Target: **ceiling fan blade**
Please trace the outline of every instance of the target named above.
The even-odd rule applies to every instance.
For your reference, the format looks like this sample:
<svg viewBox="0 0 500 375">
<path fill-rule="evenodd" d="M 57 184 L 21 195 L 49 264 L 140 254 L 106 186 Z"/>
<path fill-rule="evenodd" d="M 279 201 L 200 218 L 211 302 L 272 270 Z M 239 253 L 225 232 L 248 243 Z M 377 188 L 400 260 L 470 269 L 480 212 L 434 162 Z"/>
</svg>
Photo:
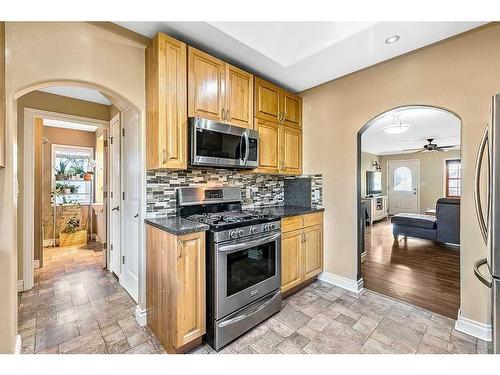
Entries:
<svg viewBox="0 0 500 375">
<path fill-rule="evenodd" d="M 400 150 L 403 152 L 415 152 L 423 150 L 422 148 L 416 148 L 414 149 L 408 149 Z"/>
<path fill-rule="evenodd" d="M 436 148 L 443 149 L 447 149 L 460 147 L 460 145 L 450 145 L 448 146 L 439 146 Z"/>
</svg>

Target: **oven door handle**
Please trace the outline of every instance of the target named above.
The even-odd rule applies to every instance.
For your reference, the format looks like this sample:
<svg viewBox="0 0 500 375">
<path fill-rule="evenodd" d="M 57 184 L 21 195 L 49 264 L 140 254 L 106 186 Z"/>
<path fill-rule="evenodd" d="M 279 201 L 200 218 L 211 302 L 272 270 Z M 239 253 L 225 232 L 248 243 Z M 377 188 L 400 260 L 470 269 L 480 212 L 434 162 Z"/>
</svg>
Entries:
<svg viewBox="0 0 500 375">
<path fill-rule="evenodd" d="M 217 249 L 219 253 L 229 253 L 261 245 L 278 240 L 281 236 L 281 232 L 278 232 L 273 234 L 264 236 L 257 239 L 251 240 L 245 240 L 234 243 L 219 245 Z"/>
<path fill-rule="evenodd" d="M 255 309 L 251 311 L 246 312 L 242 314 L 219 324 L 219 327 L 222 327 L 234 324 L 249 317 L 250 316 L 257 314 L 257 313 L 265 308 L 270 304 L 277 298 L 279 298 L 280 294 L 280 290 L 270 297 L 266 302 L 259 306 Z"/>
</svg>

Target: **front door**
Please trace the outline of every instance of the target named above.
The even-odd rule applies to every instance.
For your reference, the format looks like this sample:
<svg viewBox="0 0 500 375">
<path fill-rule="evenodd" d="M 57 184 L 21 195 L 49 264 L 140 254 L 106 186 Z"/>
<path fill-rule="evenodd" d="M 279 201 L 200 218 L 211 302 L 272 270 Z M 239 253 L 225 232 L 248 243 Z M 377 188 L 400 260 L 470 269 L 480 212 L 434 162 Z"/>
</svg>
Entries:
<svg viewBox="0 0 500 375">
<path fill-rule="evenodd" d="M 407 161 L 392 161 L 388 162 L 388 188 L 389 214 L 406 213 L 419 213 L 419 193 L 418 189 L 419 173 L 419 160 L 409 160 Z"/>
</svg>

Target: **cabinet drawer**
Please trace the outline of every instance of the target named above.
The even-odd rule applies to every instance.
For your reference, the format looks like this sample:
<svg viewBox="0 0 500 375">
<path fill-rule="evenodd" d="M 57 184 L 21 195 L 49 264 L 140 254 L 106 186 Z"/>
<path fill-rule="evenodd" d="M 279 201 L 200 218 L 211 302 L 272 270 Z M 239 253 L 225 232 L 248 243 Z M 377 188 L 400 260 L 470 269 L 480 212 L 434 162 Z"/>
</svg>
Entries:
<svg viewBox="0 0 500 375">
<path fill-rule="evenodd" d="M 293 217 L 288 217 L 284 218 L 281 220 L 282 232 L 284 233 L 295 230 L 300 229 L 303 227 L 303 216 L 291 216 Z"/>
<path fill-rule="evenodd" d="M 302 216 L 304 222 L 303 226 L 306 227 L 322 224 L 323 222 L 323 213 L 321 212 L 316 212 L 318 213 L 313 213 L 304 215 Z"/>
</svg>

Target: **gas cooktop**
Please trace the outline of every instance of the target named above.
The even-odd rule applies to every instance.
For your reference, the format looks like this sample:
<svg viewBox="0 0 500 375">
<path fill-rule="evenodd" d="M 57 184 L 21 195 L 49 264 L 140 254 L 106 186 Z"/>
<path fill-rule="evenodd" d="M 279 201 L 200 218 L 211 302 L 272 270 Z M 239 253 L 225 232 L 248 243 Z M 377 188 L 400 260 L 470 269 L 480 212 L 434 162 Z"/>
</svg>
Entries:
<svg viewBox="0 0 500 375">
<path fill-rule="evenodd" d="M 216 230 L 223 230 L 250 225 L 258 224 L 276 220 L 276 217 L 268 214 L 264 214 L 257 211 L 247 210 L 232 210 L 230 211 L 201 213 L 191 215 L 185 217 L 186 219 L 210 225 L 211 229 Z"/>
</svg>

